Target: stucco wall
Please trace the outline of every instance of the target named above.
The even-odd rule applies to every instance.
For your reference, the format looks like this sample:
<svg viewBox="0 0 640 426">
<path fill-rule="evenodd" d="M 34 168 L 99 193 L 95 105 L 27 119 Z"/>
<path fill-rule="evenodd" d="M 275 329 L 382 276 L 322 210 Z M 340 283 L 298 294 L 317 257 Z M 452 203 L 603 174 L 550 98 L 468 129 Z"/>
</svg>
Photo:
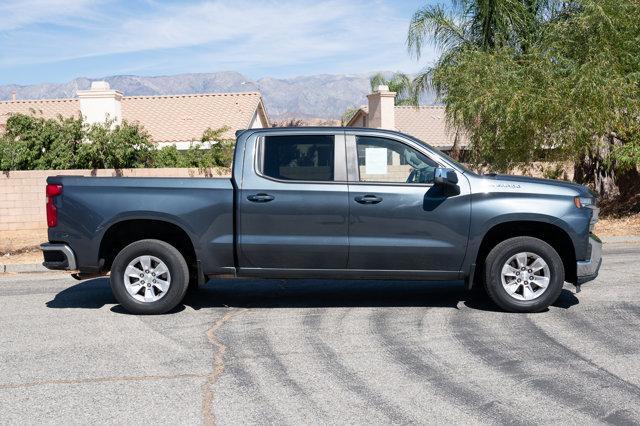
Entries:
<svg viewBox="0 0 640 426">
<path fill-rule="evenodd" d="M 230 171 L 226 169 L 214 169 L 206 172 L 198 169 L 166 168 L 157 169 L 87 170 L 55 170 L 33 171 L 13 171 L 0 173 L 0 253 L 9 252 L 36 245 L 47 240 L 47 232 L 45 206 L 46 202 L 45 193 L 46 177 L 54 175 L 110 176 L 147 177 L 189 177 L 230 176 Z"/>
</svg>

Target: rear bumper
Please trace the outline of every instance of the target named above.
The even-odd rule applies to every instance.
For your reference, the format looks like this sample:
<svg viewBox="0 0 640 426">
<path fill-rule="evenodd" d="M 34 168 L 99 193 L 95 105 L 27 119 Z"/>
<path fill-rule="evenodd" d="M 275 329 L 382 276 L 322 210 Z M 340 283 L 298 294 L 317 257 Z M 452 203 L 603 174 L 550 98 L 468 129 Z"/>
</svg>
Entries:
<svg viewBox="0 0 640 426">
<path fill-rule="evenodd" d="M 589 260 L 579 261 L 576 262 L 577 284 L 582 284 L 594 280 L 598 275 L 602 260 L 602 243 L 600 239 L 592 233 L 589 239 L 590 250 L 589 248 L 590 256 Z"/>
<path fill-rule="evenodd" d="M 42 243 L 39 248 L 43 251 L 44 259 L 43 266 L 52 270 L 76 270 L 77 268 L 76 258 L 72 249 L 67 244 L 51 243 Z"/>
</svg>

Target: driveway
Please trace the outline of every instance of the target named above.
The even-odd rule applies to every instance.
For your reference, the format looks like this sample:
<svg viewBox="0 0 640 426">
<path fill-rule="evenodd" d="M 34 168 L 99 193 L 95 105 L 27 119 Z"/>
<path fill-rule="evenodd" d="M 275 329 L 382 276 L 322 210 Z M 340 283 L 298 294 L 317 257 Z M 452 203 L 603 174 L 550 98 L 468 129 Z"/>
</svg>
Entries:
<svg viewBox="0 0 640 426">
<path fill-rule="evenodd" d="M 58 273 L 0 275 L 0 418 L 3 423 L 116 423 L 317 424 L 340 423 L 360 424 L 453 423 L 640 423 L 640 244 L 615 243 L 605 245 L 604 263 L 598 280 L 584 286 L 578 295 L 568 284 L 557 303 L 546 312 L 528 315 L 500 313 L 484 298 L 472 298 L 459 283 L 305 281 L 215 281 L 188 297 L 184 306 L 169 315 L 150 317 L 128 315 L 115 303 L 105 278 L 79 282 Z"/>
</svg>

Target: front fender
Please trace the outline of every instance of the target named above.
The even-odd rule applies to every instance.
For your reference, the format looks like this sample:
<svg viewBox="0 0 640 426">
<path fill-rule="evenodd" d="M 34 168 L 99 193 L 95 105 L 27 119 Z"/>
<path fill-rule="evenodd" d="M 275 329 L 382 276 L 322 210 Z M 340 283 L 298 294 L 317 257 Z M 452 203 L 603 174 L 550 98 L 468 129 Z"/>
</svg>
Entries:
<svg viewBox="0 0 640 426">
<path fill-rule="evenodd" d="M 563 218 L 574 218 L 571 214 L 575 209 L 571 197 L 552 195 L 513 193 L 504 193 L 490 194 L 475 194 L 472 203 L 472 215 L 469 236 L 469 243 L 463 266 L 463 273 L 468 275 L 476 261 L 484 237 L 496 226 L 512 222 L 543 223 L 560 229 L 570 238 L 577 258 L 582 254 L 580 249 L 583 235 L 576 231 L 581 225 L 574 220 L 567 220 Z"/>
</svg>

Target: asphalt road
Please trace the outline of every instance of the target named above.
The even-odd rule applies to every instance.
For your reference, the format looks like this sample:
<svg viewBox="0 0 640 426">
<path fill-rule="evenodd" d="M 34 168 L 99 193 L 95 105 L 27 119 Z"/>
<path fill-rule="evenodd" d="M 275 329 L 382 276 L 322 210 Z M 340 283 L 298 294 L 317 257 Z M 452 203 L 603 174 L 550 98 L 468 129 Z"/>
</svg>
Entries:
<svg viewBox="0 0 640 426">
<path fill-rule="evenodd" d="M 558 302 L 545 313 L 526 315 L 497 312 L 486 299 L 471 298 L 458 283 L 295 281 L 214 281 L 192 296 L 175 313 L 153 318 L 127 315 L 115 303 L 105 278 L 78 282 L 62 274 L 0 275 L 0 423 L 123 423 L 310 424 L 503 423 L 640 424 L 640 244 L 607 244 L 600 278 L 575 295 L 572 285 L 566 287 Z"/>
</svg>

